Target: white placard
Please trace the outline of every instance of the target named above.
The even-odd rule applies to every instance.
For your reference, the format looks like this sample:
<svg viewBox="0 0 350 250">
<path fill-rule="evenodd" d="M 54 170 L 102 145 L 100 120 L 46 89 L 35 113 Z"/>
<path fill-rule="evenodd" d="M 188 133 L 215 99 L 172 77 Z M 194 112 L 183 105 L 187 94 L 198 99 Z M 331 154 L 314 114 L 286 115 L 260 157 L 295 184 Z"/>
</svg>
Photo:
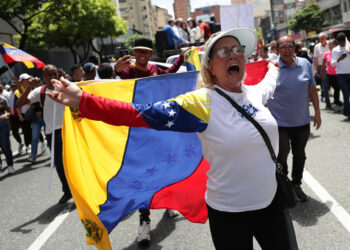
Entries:
<svg viewBox="0 0 350 250">
<path fill-rule="evenodd" d="M 233 5 L 224 5 L 220 6 L 221 31 L 225 31 L 230 30 L 236 28 L 249 28 L 253 30 L 254 30 L 254 25 L 253 6 L 250 4 L 235 4 Z"/>
</svg>

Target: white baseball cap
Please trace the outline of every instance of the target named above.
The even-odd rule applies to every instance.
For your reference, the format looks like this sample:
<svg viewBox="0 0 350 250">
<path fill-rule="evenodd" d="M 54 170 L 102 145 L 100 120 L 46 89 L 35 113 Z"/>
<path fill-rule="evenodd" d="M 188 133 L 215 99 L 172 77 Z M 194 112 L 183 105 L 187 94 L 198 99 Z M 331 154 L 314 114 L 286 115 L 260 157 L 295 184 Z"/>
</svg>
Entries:
<svg viewBox="0 0 350 250">
<path fill-rule="evenodd" d="M 24 73 L 20 75 L 19 78 L 20 81 L 25 80 L 32 78 L 32 76 L 26 73 Z"/>
<path fill-rule="evenodd" d="M 218 40 L 224 37 L 232 37 L 238 40 L 241 45 L 245 47 L 244 56 L 245 58 L 249 57 L 256 48 L 257 46 L 257 37 L 254 31 L 250 29 L 246 28 L 239 28 L 231 30 L 224 32 L 220 32 L 216 37 L 212 39 L 210 43 L 207 47 L 204 56 L 204 63 L 206 67 L 209 67 L 209 64 L 211 51 L 215 44 Z"/>
</svg>

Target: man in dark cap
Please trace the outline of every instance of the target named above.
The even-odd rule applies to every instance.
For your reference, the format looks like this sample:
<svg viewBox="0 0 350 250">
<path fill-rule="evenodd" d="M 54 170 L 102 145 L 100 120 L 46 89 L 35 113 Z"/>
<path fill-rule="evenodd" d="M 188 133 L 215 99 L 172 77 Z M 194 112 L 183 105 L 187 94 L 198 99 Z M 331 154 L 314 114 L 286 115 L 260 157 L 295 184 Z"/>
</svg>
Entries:
<svg viewBox="0 0 350 250">
<path fill-rule="evenodd" d="M 122 79 L 127 79 L 147 77 L 152 76 L 171 73 L 175 73 L 180 67 L 184 61 L 184 54 L 188 49 L 181 52 L 180 56 L 178 58 L 174 63 L 173 66 L 166 70 L 164 70 L 153 64 L 148 63 L 153 54 L 153 44 L 151 39 L 141 37 L 135 39 L 135 45 L 133 48 L 133 52 L 135 56 L 136 61 L 132 62 L 133 57 L 129 55 L 124 56 L 118 59 L 115 65 L 115 71 L 118 76 Z"/>
</svg>

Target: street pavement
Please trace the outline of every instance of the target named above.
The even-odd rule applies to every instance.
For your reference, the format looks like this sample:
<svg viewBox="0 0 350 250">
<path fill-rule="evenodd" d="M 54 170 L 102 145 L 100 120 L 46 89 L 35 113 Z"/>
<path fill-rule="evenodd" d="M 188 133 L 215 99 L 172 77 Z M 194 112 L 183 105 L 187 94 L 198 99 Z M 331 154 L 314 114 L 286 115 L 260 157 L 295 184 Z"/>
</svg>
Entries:
<svg viewBox="0 0 350 250">
<path fill-rule="evenodd" d="M 308 202 L 299 204 L 296 208 L 290 210 L 298 241 L 299 249 L 331 250 L 338 249 L 350 249 L 350 170 L 350 120 L 340 114 L 324 110 L 325 103 L 321 103 L 322 126 L 320 130 L 311 129 L 312 133 L 307 146 L 307 157 L 303 188 L 310 198 Z M 0 250 L 40 249 L 95 249 L 86 244 L 84 228 L 81 223 L 76 209 L 72 200 L 67 204 L 60 207 L 57 203 L 62 194 L 60 182 L 54 168 L 51 175 L 49 150 L 47 149 L 38 159 L 37 164 L 32 165 L 27 162 L 28 155 L 19 156 L 15 158 L 15 175 L 7 175 L 6 161 L 3 161 L 3 167 L 0 173 L 0 195 L 1 199 L 0 210 Z M 138 227 L 138 212 L 133 214 L 119 224 L 110 235 L 111 243 L 114 249 L 132 250 L 137 249 L 172 249 L 210 250 L 214 248 L 212 243 L 208 224 L 193 224 L 181 216 L 173 219 L 168 217 L 164 210 L 151 210 L 151 231 L 152 243 L 147 247 L 139 247 L 136 242 Z M 17 150 L 18 144 L 12 140 L 12 150 Z M 234 235 L 232 235 L 232 246 L 228 249 L 234 249 Z M 261 249 L 255 241 L 253 249 Z M 312 115 L 313 107 L 309 107 Z"/>
</svg>

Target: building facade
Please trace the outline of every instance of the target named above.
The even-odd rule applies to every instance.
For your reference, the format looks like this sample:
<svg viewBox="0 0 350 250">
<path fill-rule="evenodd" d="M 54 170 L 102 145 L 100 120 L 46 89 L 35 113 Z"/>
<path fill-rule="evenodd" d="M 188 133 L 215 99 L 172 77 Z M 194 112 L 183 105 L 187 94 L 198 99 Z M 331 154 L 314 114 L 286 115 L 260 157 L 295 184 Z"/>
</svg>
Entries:
<svg viewBox="0 0 350 250">
<path fill-rule="evenodd" d="M 155 8 L 152 5 L 150 0 L 119 0 L 119 7 L 120 17 L 126 20 L 128 24 L 128 28 L 135 29 L 143 33 L 144 36 L 150 38 L 154 37 L 156 30 L 157 25 Z"/>
<path fill-rule="evenodd" d="M 163 28 L 168 22 L 172 17 L 168 12 L 168 10 L 164 8 L 158 7 L 160 6 L 155 6 L 156 11 L 157 27 L 158 30 Z"/>
<path fill-rule="evenodd" d="M 344 27 L 350 27 L 350 0 L 341 0 L 342 17 L 342 21 L 344 25 Z"/>
<path fill-rule="evenodd" d="M 323 18 L 329 22 L 329 27 L 332 28 L 339 27 L 343 27 L 342 8 L 341 1 L 339 0 L 335 0 L 329 1 L 325 0 L 321 0 L 316 2 L 324 12 L 323 13 Z M 348 1 L 344 1 L 345 4 Z"/>
<path fill-rule="evenodd" d="M 175 19 L 180 18 L 184 19 L 182 20 L 187 20 L 190 16 L 191 9 L 190 0 L 174 0 L 173 7 L 175 18 Z"/>
<path fill-rule="evenodd" d="M 329 26 L 322 28 L 325 30 L 335 28 L 350 28 L 350 0 L 308 0 L 304 1 L 294 0 L 270 0 L 271 6 L 271 11 L 272 27 L 276 29 L 276 31 L 279 36 L 284 35 L 288 33 L 287 25 L 296 13 L 302 10 L 301 9 L 310 5 L 314 3 L 318 4 L 323 11 L 323 19 L 329 22 Z M 305 38 L 309 38 L 317 32 L 311 31 L 305 34 Z"/>
<path fill-rule="evenodd" d="M 220 6 L 218 5 L 211 5 L 213 6 L 209 6 L 198 8 L 197 8 L 191 13 L 191 17 L 195 20 L 197 21 L 201 19 L 201 20 L 205 22 L 209 22 L 210 18 L 211 15 L 215 16 L 216 20 L 217 23 L 221 23 L 220 16 Z"/>
</svg>

